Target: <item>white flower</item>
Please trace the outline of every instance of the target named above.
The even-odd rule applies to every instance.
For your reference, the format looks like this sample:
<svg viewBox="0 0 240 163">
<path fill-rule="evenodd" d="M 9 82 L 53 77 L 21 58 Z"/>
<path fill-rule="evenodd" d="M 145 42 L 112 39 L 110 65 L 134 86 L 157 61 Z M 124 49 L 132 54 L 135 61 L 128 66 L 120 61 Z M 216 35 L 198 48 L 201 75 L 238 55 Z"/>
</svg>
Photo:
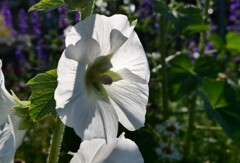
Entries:
<svg viewBox="0 0 240 163">
<path fill-rule="evenodd" d="M 83 139 L 104 138 L 108 140 L 116 138 L 118 127 L 118 121 L 129 130 L 133 131 L 143 126 L 145 121 L 146 106 L 148 99 L 149 68 L 144 50 L 134 29 L 136 22 L 135 20 L 130 26 L 126 16 L 122 15 L 116 15 L 109 17 L 98 15 L 93 15 L 75 25 L 66 36 L 66 48 L 61 57 L 58 64 L 58 85 L 55 92 L 56 108 L 58 114 L 64 124 L 74 128 L 75 132 Z"/>
<path fill-rule="evenodd" d="M 141 154 L 137 146 L 134 142 L 129 139 L 126 139 L 122 133 L 121 136 L 113 141 L 107 145 L 104 139 L 100 139 L 86 140 L 81 143 L 80 148 L 76 154 L 74 156 L 70 162 L 71 163 L 131 163 L 142 163 L 144 162 Z"/>
<path fill-rule="evenodd" d="M 13 163 L 14 161 L 14 157 L 16 150 L 20 145 L 21 144 L 25 134 L 27 130 L 22 130 L 18 129 L 20 122 L 20 118 L 16 117 L 18 116 L 14 116 L 10 117 L 8 114 L 8 122 L 0 126 L 0 160 L 4 163 Z"/>
<path fill-rule="evenodd" d="M 26 132 L 26 130 L 20 130 L 19 127 L 21 123 L 21 118 L 18 117 L 14 115 L 14 112 L 12 108 L 17 104 L 7 90 L 6 90 L 4 82 L 5 82 L 4 77 L 2 70 L 0 72 L 0 160 L 5 163 L 5 162 L 8 163 L 13 162 L 14 157 L 15 153 L 16 150 L 21 143 L 24 136 Z M 2 66 L 2 62 L 0 59 L 0 69 Z"/>
<path fill-rule="evenodd" d="M 108 14 L 110 14 L 110 13 L 107 9 L 108 3 L 103 0 L 97 0 L 95 4 L 96 4 L 96 7 L 100 9 L 100 12 Z"/>
<path fill-rule="evenodd" d="M 11 109 L 15 104 L 16 106 L 16 102 L 15 102 L 12 97 L 6 89 L 5 86 L 5 82 L 4 75 L 2 71 L 2 60 L 0 60 L 0 70 L 1 68 L 0 72 L 0 125 L 2 125 L 6 123 L 8 119 L 8 115 L 11 114 L 12 110 Z"/>
<path fill-rule="evenodd" d="M 171 120 L 167 120 L 166 122 L 160 125 L 159 125 L 156 127 L 158 131 L 159 130 L 163 135 L 168 136 L 176 136 L 178 134 L 181 127 L 180 126 L 177 122 L 178 121 Z"/>
<path fill-rule="evenodd" d="M 161 158 L 160 159 L 164 160 L 168 160 L 169 162 L 178 161 L 181 159 L 181 156 L 178 150 L 176 149 L 175 144 L 171 143 L 173 144 L 169 144 L 162 142 L 160 145 L 160 147 L 156 149 L 156 151 L 157 155 Z"/>
</svg>

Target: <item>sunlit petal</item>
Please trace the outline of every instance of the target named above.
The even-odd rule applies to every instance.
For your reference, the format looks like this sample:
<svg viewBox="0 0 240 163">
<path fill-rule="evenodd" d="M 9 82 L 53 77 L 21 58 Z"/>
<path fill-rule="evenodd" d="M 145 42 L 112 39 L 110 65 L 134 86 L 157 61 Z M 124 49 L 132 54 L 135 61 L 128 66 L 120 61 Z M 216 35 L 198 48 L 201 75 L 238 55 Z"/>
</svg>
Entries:
<svg viewBox="0 0 240 163">
<path fill-rule="evenodd" d="M 110 162 L 119 163 L 130 163 L 128 162 L 135 163 L 142 163 L 144 162 L 141 154 L 137 146 L 134 142 L 129 139 L 126 139 L 123 133 L 121 136 L 110 143 L 106 144 L 104 139 L 97 139 L 89 140 L 91 141 L 86 140 L 81 143 L 80 148 L 76 154 L 74 156 L 71 161 L 71 163 L 112 163 Z"/>
</svg>

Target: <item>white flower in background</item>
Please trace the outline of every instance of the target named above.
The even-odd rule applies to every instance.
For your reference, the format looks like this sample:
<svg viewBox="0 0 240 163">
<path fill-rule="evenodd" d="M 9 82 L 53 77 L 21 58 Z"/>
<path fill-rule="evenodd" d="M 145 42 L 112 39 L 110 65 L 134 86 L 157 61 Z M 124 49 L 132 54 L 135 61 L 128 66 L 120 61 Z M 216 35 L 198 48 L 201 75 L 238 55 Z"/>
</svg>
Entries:
<svg viewBox="0 0 240 163">
<path fill-rule="evenodd" d="M 80 148 L 76 154 L 74 156 L 70 162 L 71 163 L 143 163 L 144 161 L 140 152 L 137 146 L 134 142 L 129 139 L 126 139 L 122 133 L 119 138 L 115 138 L 115 140 L 108 144 L 105 143 L 107 142 L 103 139 L 98 139 L 86 140 L 81 143 Z"/>
<path fill-rule="evenodd" d="M 123 0 L 123 4 L 125 5 L 123 8 L 128 14 L 133 13 L 135 12 L 136 8 L 135 4 L 131 3 L 130 4 L 130 0 Z"/>
<path fill-rule="evenodd" d="M 141 43 L 137 35 L 134 30 L 136 24 L 136 20 L 130 25 L 126 16 L 122 15 L 116 15 L 109 17 L 98 15 L 91 15 L 86 19 L 76 24 L 66 36 L 66 48 L 61 57 L 58 64 L 58 85 L 55 92 L 56 108 L 58 114 L 64 124 L 74 128 L 75 132 L 83 139 L 104 138 L 108 140 L 117 138 L 118 120 L 127 129 L 132 131 L 144 126 L 146 110 L 146 105 L 148 101 L 149 68 L 145 53 Z"/>
<path fill-rule="evenodd" d="M 14 116 L 13 106 L 17 105 L 13 98 L 6 89 L 4 82 L 5 84 L 4 76 L 2 70 L 0 72 L 0 162 L 7 163 L 13 163 L 15 152 L 18 147 L 21 143 L 24 136 L 26 132 L 26 130 L 20 130 L 19 128 L 21 124 L 21 118 L 20 118 L 15 115 Z M 2 62 L 0 59 L 0 69 L 2 66 Z"/>
<path fill-rule="evenodd" d="M 167 120 L 166 122 L 160 125 L 159 125 L 156 127 L 158 131 L 159 130 L 163 135 L 168 136 L 176 136 L 179 132 L 180 128 L 181 128 L 177 121 L 173 120 Z"/>
<path fill-rule="evenodd" d="M 161 144 L 160 142 L 160 147 L 156 149 L 156 152 L 158 156 L 159 156 L 161 160 L 170 161 L 168 162 L 179 161 L 181 158 L 181 156 L 178 150 L 177 148 L 176 150 L 175 144 L 171 143 L 173 144 L 169 144 L 162 142 Z"/>
<path fill-rule="evenodd" d="M 96 0 L 96 2 L 95 3 L 97 8 L 99 8 L 100 12 L 104 13 L 108 15 L 111 13 L 107 10 L 108 3 L 103 0 Z"/>
<path fill-rule="evenodd" d="M 156 52 L 151 52 L 153 53 L 147 53 L 147 56 L 151 58 L 157 60 L 155 59 L 160 59 L 160 53 Z"/>
</svg>

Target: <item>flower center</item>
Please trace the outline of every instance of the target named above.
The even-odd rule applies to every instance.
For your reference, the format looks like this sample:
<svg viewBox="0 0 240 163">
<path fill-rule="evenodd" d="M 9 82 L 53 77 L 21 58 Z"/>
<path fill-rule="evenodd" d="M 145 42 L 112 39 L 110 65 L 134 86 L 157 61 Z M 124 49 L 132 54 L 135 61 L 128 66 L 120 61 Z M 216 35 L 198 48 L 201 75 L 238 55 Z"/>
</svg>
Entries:
<svg viewBox="0 0 240 163">
<path fill-rule="evenodd" d="M 173 151 L 171 147 L 163 147 L 162 150 L 165 154 L 171 154 Z"/>
<path fill-rule="evenodd" d="M 166 130 L 170 132 L 175 132 L 177 130 L 175 126 L 173 125 L 168 125 L 167 127 L 166 125 Z"/>
<path fill-rule="evenodd" d="M 113 55 L 109 55 L 105 56 L 101 56 L 95 59 L 95 61 L 91 64 L 88 65 L 88 67 L 86 71 L 85 82 L 89 94 L 95 93 L 94 94 L 99 98 L 102 100 L 107 101 L 109 101 L 108 96 L 108 95 L 105 88 L 104 89 L 104 85 L 106 85 L 110 86 L 112 83 L 122 79 L 120 75 L 117 73 L 110 70 L 112 67 L 110 60 L 112 56 Z"/>
</svg>

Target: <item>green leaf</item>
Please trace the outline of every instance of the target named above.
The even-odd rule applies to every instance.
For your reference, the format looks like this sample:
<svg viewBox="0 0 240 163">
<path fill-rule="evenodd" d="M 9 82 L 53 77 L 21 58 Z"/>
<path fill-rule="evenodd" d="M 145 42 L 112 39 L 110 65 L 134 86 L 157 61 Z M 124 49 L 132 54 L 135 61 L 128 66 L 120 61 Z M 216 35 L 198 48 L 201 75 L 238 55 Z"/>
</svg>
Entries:
<svg viewBox="0 0 240 163">
<path fill-rule="evenodd" d="M 191 35 L 201 32 L 206 32 L 210 30 L 209 26 L 207 24 L 203 24 L 191 25 L 190 23 L 190 25 L 186 27 L 186 29 L 182 32 L 189 34 L 187 35 Z"/>
<path fill-rule="evenodd" d="M 178 99 L 196 89 L 199 82 L 199 80 L 198 78 L 193 71 L 193 66 L 191 60 L 187 55 L 183 54 L 181 54 L 172 59 L 169 63 L 168 75 L 169 87 L 169 91 L 170 99 L 173 101 L 178 100 Z"/>
<path fill-rule="evenodd" d="M 49 114 L 55 112 L 55 108 L 56 104 L 54 98 L 54 92 L 57 86 L 57 71 L 55 70 L 50 70 L 50 71 L 38 75 L 32 79 L 27 83 L 27 86 L 31 86 L 33 89 L 33 91 L 29 99 L 31 101 L 30 110 L 29 108 L 30 115 L 33 121 L 36 121 Z"/>
<path fill-rule="evenodd" d="M 226 47 L 229 51 L 233 53 L 238 53 L 236 54 L 240 55 L 240 45 L 239 47 L 240 43 L 240 34 L 239 34 L 236 32 L 229 32 L 226 36 Z"/>
<path fill-rule="evenodd" d="M 83 20 L 92 13 L 93 8 L 94 4 L 94 0 L 65 0 L 65 1 L 67 5 L 70 10 L 73 10 L 81 12 L 81 19 Z"/>
<path fill-rule="evenodd" d="M 218 73 L 223 71 L 223 68 L 221 64 L 217 61 L 215 57 L 206 56 L 202 56 L 198 58 L 195 62 L 194 67 L 194 71 L 199 75 L 197 76 L 203 77 L 207 77 L 216 78 L 218 75 Z"/>
<path fill-rule="evenodd" d="M 36 4 L 29 9 L 29 13 L 31 11 L 46 11 L 44 12 L 49 11 L 64 5 L 65 4 L 63 0 L 42 0 Z"/>
<path fill-rule="evenodd" d="M 182 33 L 188 36 L 190 36 L 199 32 L 209 30 L 209 28 L 207 24 L 205 23 L 203 18 L 201 9 L 196 6 L 192 5 L 181 4 L 176 10 L 176 16 L 178 21 L 177 21 L 175 25 L 176 31 L 177 29 L 179 33 Z"/>
<path fill-rule="evenodd" d="M 204 102 L 204 105 L 207 112 L 210 117 L 215 119 L 222 127 L 223 129 L 229 137 L 235 140 L 239 141 L 240 127 L 240 108 L 239 110 L 240 103 L 236 101 L 234 102 L 236 103 L 228 105 L 225 107 L 217 109 L 213 108 L 213 107 L 210 102 L 208 97 L 207 97 L 205 92 L 201 92 L 200 95 Z"/>
<path fill-rule="evenodd" d="M 224 50 L 225 49 L 225 45 L 222 39 L 219 35 L 213 33 L 213 34 L 210 35 L 208 39 L 213 43 L 214 47 L 220 51 Z"/>
<path fill-rule="evenodd" d="M 212 107 L 215 108 L 219 108 L 224 107 L 228 105 L 228 103 L 225 98 L 224 96 L 225 88 L 225 81 L 218 81 L 214 79 L 206 78 L 205 77 L 202 83 L 202 87 L 211 104 Z"/>
<path fill-rule="evenodd" d="M 193 66 L 190 58 L 185 54 L 182 54 L 178 55 L 168 63 L 172 66 L 171 71 L 172 71 L 176 72 L 174 73 L 179 72 L 177 73 L 182 72 L 192 72 L 193 68 Z"/>
<path fill-rule="evenodd" d="M 169 7 L 164 3 L 160 0 L 155 0 L 153 3 L 153 7 L 156 12 L 161 14 L 165 16 L 168 20 L 174 23 L 176 23 L 176 19 L 172 13 Z"/>
</svg>

